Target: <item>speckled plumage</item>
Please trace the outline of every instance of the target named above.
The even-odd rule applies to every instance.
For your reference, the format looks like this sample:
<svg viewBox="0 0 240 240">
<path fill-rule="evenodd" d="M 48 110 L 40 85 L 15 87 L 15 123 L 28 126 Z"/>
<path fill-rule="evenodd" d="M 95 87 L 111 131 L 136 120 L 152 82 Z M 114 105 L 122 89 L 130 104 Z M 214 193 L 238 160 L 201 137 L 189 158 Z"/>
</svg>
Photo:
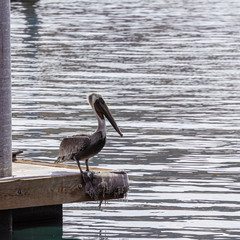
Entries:
<svg viewBox="0 0 240 240">
<path fill-rule="evenodd" d="M 67 161 L 74 161 L 76 160 L 83 161 L 88 159 L 99 153 L 104 146 L 106 141 L 106 136 L 101 132 L 103 131 L 99 131 L 92 134 L 93 135 L 82 134 L 76 135 L 69 137 L 64 138 L 61 143 L 59 151 L 59 155 L 57 160 L 56 163 Z"/>
</svg>

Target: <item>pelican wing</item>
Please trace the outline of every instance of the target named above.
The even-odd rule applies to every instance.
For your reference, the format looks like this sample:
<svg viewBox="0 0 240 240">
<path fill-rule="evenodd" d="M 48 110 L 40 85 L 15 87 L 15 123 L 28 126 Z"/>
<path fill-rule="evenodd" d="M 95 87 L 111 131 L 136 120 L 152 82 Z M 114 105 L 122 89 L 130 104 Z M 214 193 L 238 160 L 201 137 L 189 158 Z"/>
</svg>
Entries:
<svg viewBox="0 0 240 240">
<path fill-rule="evenodd" d="M 68 137 L 63 139 L 60 146 L 58 159 L 57 159 L 56 163 L 65 161 L 74 160 L 73 158 L 74 156 L 82 151 L 83 151 L 89 146 L 91 141 L 88 135 L 77 135 L 76 136 Z"/>
</svg>

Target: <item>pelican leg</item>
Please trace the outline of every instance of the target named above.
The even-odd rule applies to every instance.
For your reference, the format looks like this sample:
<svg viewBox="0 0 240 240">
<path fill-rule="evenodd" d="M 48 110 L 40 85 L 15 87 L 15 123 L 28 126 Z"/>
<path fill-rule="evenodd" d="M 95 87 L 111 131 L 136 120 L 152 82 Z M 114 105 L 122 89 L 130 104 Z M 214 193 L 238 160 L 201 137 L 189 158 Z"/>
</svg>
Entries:
<svg viewBox="0 0 240 240">
<path fill-rule="evenodd" d="M 104 200 L 100 200 L 100 202 L 98 208 L 101 209 L 101 205 L 103 201 Z"/>
<path fill-rule="evenodd" d="M 74 157 L 74 158 L 76 161 L 80 170 L 81 175 L 83 172 L 80 165 L 80 161 L 78 160 Z"/>
<path fill-rule="evenodd" d="M 89 171 L 88 160 L 87 158 L 85 161 L 86 167 L 86 171 Z"/>
</svg>

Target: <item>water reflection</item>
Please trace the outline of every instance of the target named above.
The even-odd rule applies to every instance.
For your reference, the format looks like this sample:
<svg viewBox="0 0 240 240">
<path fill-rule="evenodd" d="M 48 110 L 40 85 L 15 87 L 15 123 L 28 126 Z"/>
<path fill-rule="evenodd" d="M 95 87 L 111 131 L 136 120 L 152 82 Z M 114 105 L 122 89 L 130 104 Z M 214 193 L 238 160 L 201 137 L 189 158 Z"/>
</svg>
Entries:
<svg viewBox="0 0 240 240">
<path fill-rule="evenodd" d="M 120 140 L 109 125 L 107 145 L 100 154 L 92 159 L 90 165 L 106 168 L 125 169 L 129 174 L 131 187 L 127 201 L 110 201 L 102 211 L 98 211 L 96 203 L 66 204 L 64 213 L 63 238 L 94 239 L 110 238 L 191 239 L 236 239 L 240 234 L 238 226 L 239 214 L 239 188 L 238 173 L 240 169 L 239 162 L 239 101 L 239 18 L 240 2 L 218 0 L 207 2 L 199 0 L 195 1 L 86 1 L 40 0 L 32 5 L 26 2 L 12 2 L 12 9 L 13 143 L 15 148 L 25 150 L 25 158 L 48 161 L 55 161 L 60 141 L 66 135 L 95 130 L 96 124 L 91 108 L 86 102 L 86 95 L 91 92 L 99 92 L 106 98 L 118 123 L 124 134 L 124 138 Z"/>
<path fill-rule="evenodd" d="M 47 240 L 64 240 L 64 238 L 62 238 L 62 227 L 60 226 L 51 226 L 53 225 L 45 226 L 41 226 L 41 224 L 38 224 L 38 226 L 31 227 L 15 228 L 14 231 L 12 239 L 15 240 L 27 240 L 31 239 L 40 240 L 44 239 Z"/>
</svg>

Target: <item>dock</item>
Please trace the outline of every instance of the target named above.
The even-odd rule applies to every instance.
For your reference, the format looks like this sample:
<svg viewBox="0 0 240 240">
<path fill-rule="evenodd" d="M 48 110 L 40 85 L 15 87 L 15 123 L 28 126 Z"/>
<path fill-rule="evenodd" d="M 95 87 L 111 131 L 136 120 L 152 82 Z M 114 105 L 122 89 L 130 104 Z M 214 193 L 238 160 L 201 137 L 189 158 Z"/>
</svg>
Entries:
<svg viewBox="0 0 240 240">
<path fill-rule="evenodd" d="M 109 192 L 99 191 L 97 198 L 93 199 L 86 192 L 86 184 L 84 183 L 77 166 L 48 163 L 38 162 L 23 160 L 16 160 L 13 164 L 13 176 L 11 177 L 0 178 L 0 210 L 12 209 L 29 207 L 53 205 L 66 203 L 99 200 L 103 200 L 117 198 L 123 198 L 128 189 L 128 178 L 126 173 L 110 170 L 93 168 L 91 169 L 99 179 L 97 183 L 100 187 L 103 182 L 107 190 L 108 187 Z"/>
<path fill-rule="evenodd" d="M 45 162 L 23 160 L 17 159 L 12 164 L 12 176 L 8 177 L 0 178 L 0 215 L 9 210 L 12 212 L 14 222 L 14 217 L 24 219 L 30 221 L 39 220 L 39 216 L 43 216 L 45 218 L 61 216 L 61 212 L 62 204 L 67 203 L 90 201 L 99 201 L 112 199 L 123 198 L 127 192 L 129 187 L 127 174 L 125 172 L 119 171 L 95 168 L 91 168 L 87 176 L 87 180 L 82 177 L 77 166 L 64 164 L 57 164 Z M 18 213 L 17 215 L 13 213 Z"/>
</svg>

